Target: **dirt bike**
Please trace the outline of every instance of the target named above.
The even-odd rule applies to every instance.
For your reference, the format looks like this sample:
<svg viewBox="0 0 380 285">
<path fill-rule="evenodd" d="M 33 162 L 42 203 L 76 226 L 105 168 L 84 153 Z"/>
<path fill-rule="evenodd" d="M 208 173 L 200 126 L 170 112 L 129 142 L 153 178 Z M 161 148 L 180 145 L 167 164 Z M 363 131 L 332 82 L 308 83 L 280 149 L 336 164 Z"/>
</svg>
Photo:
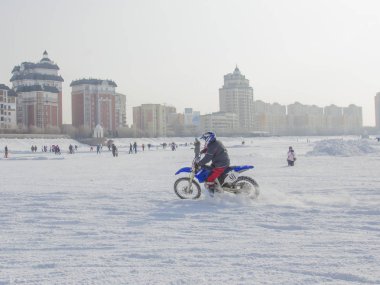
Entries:
<svg viewBox="0 0 380 285">
<path fill-rule="evenodd" d="M 229 166 L 220 177 L 215 180 L 215 192 L 223 192 L 223 191 L 239 195 L 244 195 L 252 199 L 256 199 L 259 195 L 259 185 L 253 178 L 246 176 L 240 176 L 240 173 L 254 168 L 254 166 L 248 165 L 242 166 Z M 206 166 L 199 168 L 196 165 L 196 159 L 193 160 L 192 167 L 184 167 L 178 170 L 175 175 L 182 173 L 189 173 L 189 177 L 182 177 L 176 180 L 174 184 L 174 190 L 177 196 L 182 199 L 198 199 L 201 194 L 201 188 L 200 183 L 204 183 L 212 171 L 212 167 Z"/>
</svg>

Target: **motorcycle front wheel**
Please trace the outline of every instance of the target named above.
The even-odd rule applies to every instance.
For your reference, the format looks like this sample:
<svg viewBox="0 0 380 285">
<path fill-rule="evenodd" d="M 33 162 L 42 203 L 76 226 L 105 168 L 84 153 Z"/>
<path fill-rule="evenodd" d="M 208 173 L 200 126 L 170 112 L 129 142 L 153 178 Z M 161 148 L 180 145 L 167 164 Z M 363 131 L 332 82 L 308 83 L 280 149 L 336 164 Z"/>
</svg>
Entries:
<svg viewBox="0 0 380 285">
<path fill-rule="evenodd" d="M 235 194 L 240 195 L 244 195 L 250 198 L 251 199 L 257 199 L 259 195 L 260 191 L 258 183 L 253 179 L 249 177 L 245 176 L 241 176 L 234 182 L 233 183 L 231 189 Z"/>
<path fill-rule="evenodd" d="M 191 182 L 189 177 L 184 177 L 176 180 L 174 184 L 174 190 L 177 196 L 182 199 L 197 199 L 199 198 L 201 194 L 201 190 L 200 186 L 195 180 L 191 180 Z"/>
</svg>

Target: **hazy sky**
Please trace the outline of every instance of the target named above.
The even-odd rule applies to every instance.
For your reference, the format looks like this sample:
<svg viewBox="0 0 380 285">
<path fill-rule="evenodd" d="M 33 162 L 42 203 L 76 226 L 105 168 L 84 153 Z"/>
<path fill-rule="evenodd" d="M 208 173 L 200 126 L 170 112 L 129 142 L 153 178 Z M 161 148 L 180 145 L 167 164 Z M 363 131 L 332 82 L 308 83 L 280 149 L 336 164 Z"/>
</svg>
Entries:
<svg viewBox="0 0 380 285">
<path fill-rule="evenodd" d="M 131 124 L 131 107 L 146 103 L 164 103 L 176 106 L 179 113 L 187 106 L 205 113 L 219 110 L 218 90 L 223 84 L 223 75 L 233 71 L 237 64 L 254 89 L 254 98 L 273 103 L 289 104 L 296 101 L 306 104 L 346 106 L 351 103 L 363 106 L 364 125 L 374 125 L 374 96 L 380 89 L 380 1 L 376 0 L 245 0 L 187 0 L 137 0 L 133 1 L 121 0 L 50 0 L 1 0 L 0 82 L 10 86 L 11 69 L 25 60 L 35 62 L 42 58 L 42 53 L 46 49 L 51 59 L 56 62 L 65 81 L 63 86 L 64 102 L 64 123 L 71 123 L 71 80 L 88 77 L 114 80 L 118 85 L 117 92 L 127 94 L 128 124 Z"/>
</svg>

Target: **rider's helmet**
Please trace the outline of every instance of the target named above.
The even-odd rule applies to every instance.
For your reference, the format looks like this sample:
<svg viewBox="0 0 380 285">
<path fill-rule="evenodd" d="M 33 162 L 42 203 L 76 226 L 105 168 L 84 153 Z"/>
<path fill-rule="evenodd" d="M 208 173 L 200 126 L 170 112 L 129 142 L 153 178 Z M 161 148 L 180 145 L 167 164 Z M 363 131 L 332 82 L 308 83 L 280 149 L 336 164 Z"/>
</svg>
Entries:
<svg viewBox="0 0 380 285">
<path fill-rule="evenodd" d="M 214 132 L 210 132 L 210 131 L 205 133 L 199 138 L 202 139 L 205 141 L 205 145 L 206 147 L 212 142 L 216 140 L 216 136 Z"/>
</svg>

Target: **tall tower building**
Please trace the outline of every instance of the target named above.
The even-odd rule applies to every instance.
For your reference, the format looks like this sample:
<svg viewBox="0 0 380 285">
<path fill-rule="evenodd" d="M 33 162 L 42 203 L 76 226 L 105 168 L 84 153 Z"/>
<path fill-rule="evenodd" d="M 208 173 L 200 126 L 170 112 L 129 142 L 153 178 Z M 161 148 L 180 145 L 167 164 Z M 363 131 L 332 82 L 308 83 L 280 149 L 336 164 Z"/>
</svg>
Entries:
<svg viewBox="0 0 380 285">
<path fill-rule="evenodd" d="M 232 74 L 230 73 L 224 76 L 224 83 L 223 87 L 219 89 L 219 95 L 220 111 L 223 112 L 234 113 L 238 115 L 239 127 L 240 131 L 249 131 L 253 130 L 253 100 L 253 88 L 249 84 L 249 80 L 245 78 L 245 76 L 241 74 L 237 66 Z"/>
<path fill-rule="evenodd" d="M 380 92 L 378 92 L 375 97 L 375 110 L 376 124 L 376 128 L 380 130 Z"/>
<path fill-rule="evenodd" d="M 13 89 L 17 94 L 17 123 L 27 127 L 32 126 L 44 129 L 50 127 L 58 127 L 62 126 L 62 85 L 63 79 L 58 73 L 59 67 L 54 62 L 50 60 L 46 51 L 45 51 L 41 60 L 36 63 L 28 62 L 24 62 L 13 68 L 11 81 Z"/>
<path fill-rule="evenodd" d="M 115 132 L 117 125 L 115 107 L 115 101 L 116 93 L 115 89 L 117 86 L 115 82 L 111 80 L 89 79 L 74 80 L 70 85 L 72 88 L 72 124 L 76 127 L 84 127 L 93 130 L 98 124 L 109 132 Z"/>
</svg>

